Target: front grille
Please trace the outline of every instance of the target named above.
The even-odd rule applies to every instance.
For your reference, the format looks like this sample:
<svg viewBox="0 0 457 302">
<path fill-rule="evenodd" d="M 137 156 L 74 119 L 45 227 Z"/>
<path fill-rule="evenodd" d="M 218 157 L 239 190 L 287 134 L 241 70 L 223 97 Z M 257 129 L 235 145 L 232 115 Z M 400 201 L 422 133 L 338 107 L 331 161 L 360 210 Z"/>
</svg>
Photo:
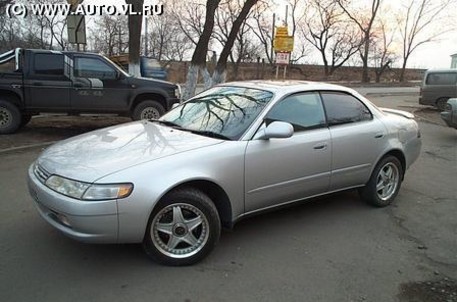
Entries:
<svg viewBox="0 0 457 302">
<path fill-rule="evenodd" d="M 37 178 L 38 178 L 40 182 L 44 184 L 49 177 L 50 175 L 51 174 L 37 164 L 36 164 L 34 169 L 34 173 Z"/>
</svg>

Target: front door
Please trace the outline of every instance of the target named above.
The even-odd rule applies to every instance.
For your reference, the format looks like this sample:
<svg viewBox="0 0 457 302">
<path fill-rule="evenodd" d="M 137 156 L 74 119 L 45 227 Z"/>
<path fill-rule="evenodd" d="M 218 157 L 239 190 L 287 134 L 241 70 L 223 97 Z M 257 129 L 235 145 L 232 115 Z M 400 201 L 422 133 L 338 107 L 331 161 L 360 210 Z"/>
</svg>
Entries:
<svg viewBox="0 0 457 302">
<path fill-rule="evenodd" d="M 71 94 L 71 102 L 72 110 L 78 112 L 117 112 L 126 111 L 128 107 L 131 90 L 131 88 L 128 82 L 128 78 L 124 76 L 116 69 L 106 61 L 98 57 L 79 55 L 75 55 L 73 59 L 74 68 L 73 79 L 73 88 Z"/>
<path fill-rule="evenodd" d="M 294 135 L 290 138 L 285 139 L 253 140 L 248 143 L 245 160 L 245 204 L 246 212 L 251 212 L 326 192 L 329 186 L 331 163 L 331 146 L 329 129 L 326 127 L 323 107 L 318 93 L 303 93 L 289 96 L 277 103 L 266 116 L 265 125 L 273 121 L 283 121 L 291 123 L 294 127 Z"/>
</svg>

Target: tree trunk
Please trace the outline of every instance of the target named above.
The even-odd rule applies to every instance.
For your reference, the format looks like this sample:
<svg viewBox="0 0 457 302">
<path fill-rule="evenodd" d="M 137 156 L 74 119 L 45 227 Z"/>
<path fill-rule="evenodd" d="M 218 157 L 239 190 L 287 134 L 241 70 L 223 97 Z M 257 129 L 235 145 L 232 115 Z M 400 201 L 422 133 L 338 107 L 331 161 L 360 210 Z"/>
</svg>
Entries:
<svg viewBox="0 0 457 302">
<path fill-rule="evenodd" d="M 370 81 L 368 71 L 368 65 L 369 47 L 369 42 L 370 44 L 369 36 L 366 36 L 365 39 L 366 39 L 364 47 L 364 53 L 362 57 L 363 66 L 362 75 L 362 83 L 369 83 Z"/>
<path fill-rule="evenodd" d="M 215 73 L 214 71 L 212 82 L 213 85 L 221 83 L 225 81 L 226 75 L 226 71 L 227 61 L 241 26 L 246 19 L 251 9 L 259 0 L 246 0 L 246 1 L 240 13 L 236 19 L 233 24 L 229 35 L 226 43 L 222 51 L 216 66 Z"/>
<path fill-rule="evenodd" d="M 405 72 L 407 60 L 405 59 L 404 59 L 400 73 L 399 81 L 401 82 L 405 82 Z"/>
<path fill-rule="evenodd" d="M 141 76 L 140 63 L 141 34 L 142 26 L 142 15 L 132 15 L 132 14 L 128 16 L 129 32 L 129 73 L 135 76 Z M 131 4 L 133 7 L 133 11 L 138 12 L 142 12 L 142 8 L 145 0 L 125 0 L 127 4 Z"/>
<path fill-rule="evenodd" d="M 205 22 L 203 31 L 200 37 L 193 54 L 190 66 L 189 67 L 186 79 L 186 84 L 184 93 L 182 97 L 186 100 L 194 96 L 198 79 L 199 70 L 206 70 L 206 58 L 208 50 L 208 46 L 212 33 L 214 25 L 214 18 L 215 12 L 221 0 L 207 0 Z M 204 72 L 203 77 L 207 76 Z"/>
</svg>

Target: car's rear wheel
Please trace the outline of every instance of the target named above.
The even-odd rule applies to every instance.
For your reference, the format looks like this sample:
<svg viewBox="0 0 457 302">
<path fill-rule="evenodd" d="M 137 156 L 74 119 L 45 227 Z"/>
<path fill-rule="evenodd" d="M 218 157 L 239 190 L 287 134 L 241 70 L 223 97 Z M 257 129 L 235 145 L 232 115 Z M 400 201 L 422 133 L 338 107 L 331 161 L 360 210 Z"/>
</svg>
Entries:
<svg viewBox="0 0 457 302">
<path fill-rule="evenodd" d="M 437 100 L 436 104 L 437 108 L 441 111 L 444 111 L 445 110 L 448 99 L 449 98 L 441 98 Z"/>
<path fill-rule="evenodd" d="M 21 114 L 18 108 L 13 104 L 7 101 L 0 100 L 0 134 L 8 134 L 13 133 L 20 127 L 21 123 Z"/>
<path fill-rule="evenodd" d="M 384 207 L 392 203 L 398 193 L 401 186 L 403 171 L 400 161 L 394 156 L 389 155 L 385 157 L 378 163 L 373 172 L 367 185 L 359 190 L 361 196 L 363 200 L 372 205 L 379 207 Z"/>
<path fill-rule="evenodd" d="M 135 120 L 141 120 L 145 119 L 148 120 L 153 119 L 157 119 L 165 113 L 165 108 L 159 102 L 150 100 L 146 100 L 148 101 L 143 101 L 137 105 L 133 112 L 132 118 Z"/>
<path fill-rule="evenodd" d="M 143 243 L 144 250 L 152 259 L 162 264 L 174 266 L 191 265 L 203 259 L 212 250 L 219 240 L 221 227 L 219 216 L 216 208 L 210 198 L 200 191 L 191 188 L 174 191 L 168 194 L 161 200 L 152 213 L 149 220 Z"/>
</svg>

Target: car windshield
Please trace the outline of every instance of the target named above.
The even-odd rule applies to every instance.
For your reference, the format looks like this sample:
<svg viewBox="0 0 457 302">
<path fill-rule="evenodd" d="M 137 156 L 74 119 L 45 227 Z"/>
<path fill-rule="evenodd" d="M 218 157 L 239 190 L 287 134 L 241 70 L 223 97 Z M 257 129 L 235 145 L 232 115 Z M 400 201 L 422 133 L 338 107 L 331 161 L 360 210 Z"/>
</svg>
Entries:
<svg viewBox="0 0 457 302">
<path fill-rule="evenodd" d="M 175 108 L 161 118 L 160 121 L 170 122 L 185 130 L 191 131 L 198 134 L 215 137 L 225 137 L 231 140 L 236 140 L 240 138 L 259 114 L 268 102 L 272 99 L 273 95 L 271 92 L 255 89 L 239 87 L 231 87 L 223 86 L 213 88 Z"/>
</svg>

